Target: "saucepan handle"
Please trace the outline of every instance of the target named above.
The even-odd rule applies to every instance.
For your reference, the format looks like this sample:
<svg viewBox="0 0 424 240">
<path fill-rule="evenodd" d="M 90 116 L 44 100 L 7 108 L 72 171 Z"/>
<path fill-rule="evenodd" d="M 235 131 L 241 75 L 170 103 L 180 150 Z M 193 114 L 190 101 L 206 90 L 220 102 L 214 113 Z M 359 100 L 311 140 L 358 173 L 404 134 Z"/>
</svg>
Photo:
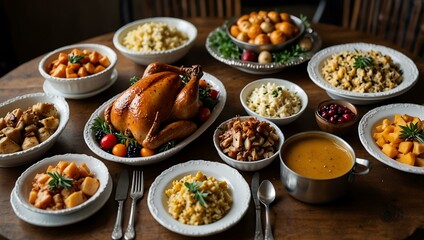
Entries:
<svg viewBox="0 0 424 240">
<path fill-rule="evenodd" d="M 369 160 L 358 158 L 356 158 L 355 163 L 355 165 L 352 171 L 354 175 L 363 175 L 368 174 L 371 168 L 371 164 Z M 360 165 L 359 167 L 356 165 Z"/>
</svg>

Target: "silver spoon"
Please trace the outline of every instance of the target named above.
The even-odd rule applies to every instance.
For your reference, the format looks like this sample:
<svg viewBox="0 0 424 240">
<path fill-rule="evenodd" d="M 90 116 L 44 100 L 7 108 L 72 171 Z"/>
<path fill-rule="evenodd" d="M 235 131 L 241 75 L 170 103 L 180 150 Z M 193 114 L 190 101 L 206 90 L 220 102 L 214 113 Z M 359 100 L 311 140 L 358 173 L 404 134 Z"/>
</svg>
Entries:
<svg viewBox="0 0 424 240">
<path fill-rule="evenodd" d="M 272 233 L 269 216 L 269 206 L 275 199 L 276 193 L 273 184 L 268 180 L 264 180 L 260 185 L 257 194 L 259 199 L 261 203 L 265 205 L 266 211 L 266 221 L 265 236 L 265 240 L 272 240 L 274 239 Z"/>
</svg>

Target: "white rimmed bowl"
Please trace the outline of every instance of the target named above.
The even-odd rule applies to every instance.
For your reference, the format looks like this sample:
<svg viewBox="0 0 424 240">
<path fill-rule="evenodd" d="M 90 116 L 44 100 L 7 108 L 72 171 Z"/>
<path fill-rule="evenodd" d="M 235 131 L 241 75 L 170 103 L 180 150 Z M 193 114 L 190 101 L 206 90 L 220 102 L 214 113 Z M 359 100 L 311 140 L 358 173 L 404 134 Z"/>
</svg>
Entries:
<svg viewBox="0 0 424 240">
<path fill-rule="evenodd" d="M 23 95 L 6 101 L 0 104 L 0 116 L 4 117 L 8 112 L 12 111 L 17 108 L 24 110 L 33 105 L 40 102 L 44 102 L 53 103 L 58 112 L 59 116 L 59 125 L 56 131 L 47 140 L 36 146 L 26 150 L 13 153 L 5 154 L 0 154 L 0 167 L 12 167 L 21 165 L 32 162 L 39 158 L 51 148 L 65 128 L 68 122 L 70 113 L 68 104 L 63 97 L 56 96 L 43 93 L 33 93 L 31 94 Z"/>
<path fill-rule="evenodd" d="M 150 188 L 148 193 L 147 202 L 150 212 L 156 221 L 169 230 L 173 232 L 187 236 L 196 237 L 207 236 L 223 232 L 238 223 L 248 210 L 251 196 L 248 184 L 241 174 L 233 168 L 221 163 L 202 160 L 193 160 L 175 165 L 165 170 L 155 179 Z M 172 187 L 172 181 L 180 179 L 189 174 L 194 175 L 200 170 L 205 176 L 212 176 L 221 181 L 225 180 L 228 183 L 230 195 L 232 196 L 233 200 L 232 206 L 225 216 L 213 223 L 204 225 L 190 225 L 184 224 L 175 219 L 168 213 L 167 198 L 164 191 Z"/>
<path fill-rule="evenodd" d="M 245 110 L 248 115 L 267 120 L 272 122 L 278 125 L 285 125 L 290 123 L 294 121 L 302 115 L 306 108 L 308 104 L 308 97 L 305 91 L 299 86 L 289 81 L 281 79 L 273 78 L 264 78 L 252 82 L 246 85 L 241 91 L 240 95 L 240 99 L 241 103 Z M 300 98 L 302 106 L 300 110 L 295 114 L 287 117 L 281 118 L 274 118 L 262 116 L 251 109 L 248 106 L 247 100 L 251 94 L 255 89 L 267 84 L 268 83 L 273 83 L 277 86 L 282 86 L 290 91 L 295 93 Z"/>
<path fill-rule="evenodd" d="M 266 167 L 273 162 L 275 158 L 279 155 L 279 151 L 285 140 L 284 134 L 277 125 L 270 121 L 263 119 L 256 119 L 259 121 L 263 121 L 268 122 L 271 126 L 275 128 L 276 132 L 279 137 L 279 141 L 275 144 L 274 148 L 275 152 L 271 157 L 254 161 L 240 161 L 230 157 L 222 151 L 219 141 L 219 137 L 225 130 L 225 125 L 234 118 L 232 118 L 220 124 L 214 132 L 213 137 L 213 142 L 216 149 L 221 159 L 229 165 L 239 170 L 244 171 L 256 171 Z M 252 118 L 252 116 L 240 116 L 240 120 Z"/>
<path fill-rule="evenodd" d="M 185 20 L 176 18 L 166 17 L 156 17 L 152 18 L 141 19 L 130 23 L 123 26 L 116 31 L 113 38 L 113 43 L 115 47 L 119 50 L 121 54 L 133 61 L 139 64 L 147 65 L 153 62 L 173 63 L 185 56 L 194 44 L 197 37 L 197 28 L 191 23 Z M 150 22 L 159 23 L 164 23 L 171 27 L 175 27 L 179 31 L 184 33 L 188 36 L 188 40 L 183 44 L 175 48 L 167 50 L 159 51 L 146 52 L 138 51 L 131 50 L 125 47 L 122 43 L 124 38 L 128 32 L 136 29 L 137 27 L 146 23 L 152 23 Z"/>
<path fill-rule="evenodd" d="M 418 79 L 418 68 L 412 60 L 400 52 L 390 48 L 380 45 L 365 43 L 351 43 L 347 44 L 336 45 L 323 49 L 315 54 L 308 63 L 307 70 L 310 78 L 316 85 L 325 90 L 330 97 L 334 99 L 338 99 L 348 101 L 354 104 L 363 105 L 371 104 L 383 101 L 384 100 L 398 96 L 406 92 L 414 86 Z M 401 84 L 390 90 L 382 92 L 372 93 L 366 93 L 354 92 L 337 88 L 333 86 L 323 78 L 321 72 L 326 60 L 335 54 L 338 54 L 346 50 L 353 51 L 378 51 L 385 55 L 390 56 L 395 64 L 399 65 L 400 69 L 403 73 L 403 80 Z"/>
<path fill-rule="evenodd" d="M 107 85 L 111 80 L 111 76 L 117 62 L 117 55 L 112 49 L 104 45 L 91 43 L 85 43 L 81 44 L 75 44 L 62 47 L 55 50 L 45 55 L 40 62 L 38 68 L 39 72 L 54 89 L 65 94 L 86 94 L 97 90 Z M 104 70 L 98 73 L 83 77 L 73 78 L 60 78 L 51 76 L 46 70 L 49 64 L 54 60 L 58 58 L 59 53 L 63 52 L 67 54 L 71 52 L 74 48 L 84 50 L 96 51 L 105 56 L 107 56 L 111 64 Z"/>
<path fill-rule="evenodd" d="M 21 205 L 33 212 L 49 215 L 64 215 L 74 213 L 91 206 L 92 203 L 104 193 L 110 177 L 107 167 L 105 166 L 103 162 L 93 157 L 82 154 L 66 154 L 62 155 L 56 155 L 42 160 L 36 163 L 23 172 L 16 182 L 15 187 L 17 198 Z M 78 165 L 85 163 L 94 175 L 95 178 L 99 179 L 100 184 L 96 193 L 81 204 L 72 208 L 59 210 L 49 210 L 39 209 L 30 204 L 28 199 L 31 190 L 34 177 L 37 173 L 44 173 L 47 169 L 49 165 L 55 166 L 60 161 L 74 162 Z"/>
<path fill-rule="evenodd" d="M 373 136 L 374 130 L 376 125 L 381 123 L 383 119 L 387 118 L 393 121 L 394 115 L 397 114 L 406 114 L 424 119 L 424 106 L 416 104 L 408 103 L 399 103 L 397 104 L 391 104 L 378 107 L 371 110 L 366 113 L 361 119 L 358 125 L 358 132 L 359 138 L 362 144 L 369 154 L 384 164 L 391 167 L 405 172 L 417 174 L 424 175 L 424 167 L 412 166 L 399 162 L 385 155 L 374 141 Z"/>
</svg>

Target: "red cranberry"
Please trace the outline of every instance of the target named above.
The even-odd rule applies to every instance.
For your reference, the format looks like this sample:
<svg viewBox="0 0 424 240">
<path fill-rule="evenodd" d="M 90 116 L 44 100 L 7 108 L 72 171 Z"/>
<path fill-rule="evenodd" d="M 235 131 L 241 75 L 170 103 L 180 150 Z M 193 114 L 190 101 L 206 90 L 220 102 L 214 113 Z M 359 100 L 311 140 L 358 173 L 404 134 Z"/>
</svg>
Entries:
<svg viewBox="0 0 424 240">
<path fill-rule="evenodd" d="M 318 114 L 325 119 L 331 122 L 332 123 L 341 123 L 351 121 L 355 118 L 355 114 L 348 108 L 335 103 L 330 104 L 319 107 Z"/>
</svg>

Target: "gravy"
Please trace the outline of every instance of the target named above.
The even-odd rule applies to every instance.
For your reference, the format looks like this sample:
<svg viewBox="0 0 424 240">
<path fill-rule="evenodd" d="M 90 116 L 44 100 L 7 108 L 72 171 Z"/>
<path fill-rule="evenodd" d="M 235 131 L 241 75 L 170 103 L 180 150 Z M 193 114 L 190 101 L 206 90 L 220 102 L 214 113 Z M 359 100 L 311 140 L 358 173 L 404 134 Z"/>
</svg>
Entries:
<svg viewBox="0 0 424 240">
<path fill-rule="evenodd" d="M 305 177 L 316 179 L 329 179 L 341 176 L 348 172 L 353 166 L 354 162 L 352 154 L 346 149 L 335 141 L 326 137 L 320 136 L 310 136 L 297 139 L 290 143 L 282 154 L 283 160 L 288 167 L 295 172 Z"/>
</svg>

